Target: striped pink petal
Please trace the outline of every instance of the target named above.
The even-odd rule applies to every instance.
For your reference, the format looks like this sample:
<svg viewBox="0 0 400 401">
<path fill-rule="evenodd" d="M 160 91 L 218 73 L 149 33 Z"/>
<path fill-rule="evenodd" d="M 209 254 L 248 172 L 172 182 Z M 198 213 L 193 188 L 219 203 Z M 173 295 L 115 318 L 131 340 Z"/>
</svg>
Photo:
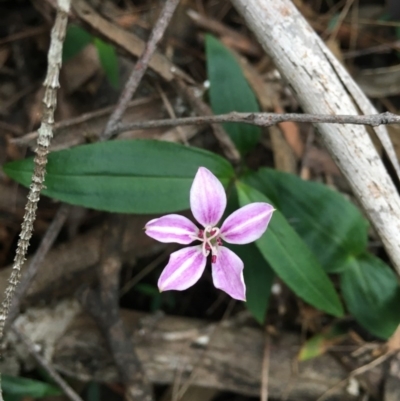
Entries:
<svg viewBox="0 0 400 401">
<path fill-rule="evenodd" d="M 232 251 L 225 247 L 220 247 L 217 254 L 216 262 L 212 264 L 212 272 L 213 282 L 216 288 L 221 289 L 233 298 L 238 300 L 245 301 L 246 299 L 246 289 L 243 276 L 243 268 L 244 266 L 242 260 Z"/>
<path fill-rule="evenodd" d="M 220 181 L 207 169 L 203 167 L 200 167 L 194 179 L 190 192 L 190 200 L 191 210 L 196 220 L 205 227 L 208 226 L 215 226 L 221 218 L 226 207 L 226 196 L 225 191 Z"/>
<path fill-rule="evenodd" d="M 221 227 L 220 235 L 222 239 L 229 243 L 236 244 L 246 244 L 254 241 L 260 238 L 266 230 L 271 219 L 274 208 L 270 204 L 258 202 L 249 204 L 239 209 L 226 218 Z"/>
<path fill-rule="evenodd" d="M 203 254 L 200 246 L 195 246 L 191 247 L 185 248 L 171 254 L 167 265 L 162 272 L 158 282 L 159 291 L 174 290 L 182 291 L 194 285 L 200 278 L 205 268 L 207 259 Z"/>
<path fill-rule="evenodd" d="M 146 234 L 152 238 L 164 243 L 170 243 L 189 244 L 194 241 L 194 238 L 197 234 L 199 230 L 193 222 L 183 216 L 174 214 L 170 214 L 150 221 L 146 224 L 145 229 Z"/>
</svg>

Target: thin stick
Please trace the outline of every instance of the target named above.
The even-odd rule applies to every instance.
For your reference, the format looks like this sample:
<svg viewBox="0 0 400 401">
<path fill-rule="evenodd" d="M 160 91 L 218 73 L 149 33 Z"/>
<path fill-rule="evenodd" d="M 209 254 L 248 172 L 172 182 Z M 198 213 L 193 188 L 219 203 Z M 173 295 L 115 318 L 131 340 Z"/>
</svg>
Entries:
<svg viewBox="0 0 400 401">
<path fill-rule="evenodd" d="M 121 95 L 117 105 L 108 122 L 105 129 L 101 135 L 99 140 L 105 140 L 110 138 L 114 134 L 113 130 L 115 126 L 120 120 L 127 107 L 127 106 L 143 77 L 146 71 L 151 58 L 155 51 L 158 43 L 162 38 L 167 27 L 180 0 L 167 0 L 153 29 L 142 54 L 137 61 Z"/>
<path fill-rule="evenodd" d="M 71 207 L 63 203 L 59 208 L 56 214 L 42 239 L 42 240 L 35 254 L 31 260 L 16 290 L 9 312 L 6 322 L 4 331 L 7 332 L 10 324 L 14 321 L 18 314 L 21 302 L 44 259 L 51 248 L 61 229 L 66 219 Z"/>
<path fill-rule="evenodd" d="M 0 324 L 0 344 L 3 340 L 5 323 L 15 291 L 20 279 L 21 268 L 25 260 L 26 255 L 33 229 L 33 223 L 35 219 L 37 206 L 43 186 L 45 176 L 48 150 L 53 133 L 54 115 L 57 100 L 56 97 L 59 86 L 59 73 L 62 62 L 62 53 L 63 43 L 65 36 L 69 10 L 70 10 L 70 0 L 58 0 L 58 6 L 56 18 L 51 34 L 51 38 L 50 47 L 48 53 L 48 65 L 47 74 L 44 83 L 45 91 L 43 101 L 44 106 L 41 126 L 38 131 L 39 136 L 37 142 L 36 155 L 34 161 L 35 166 L 26 206 L 21 230 L 8 287 L 5 292 L 5 297 L 1 305 Z"/>
<path fill-rule="evenodd" d="M 11 328 L 13 332 L 17 337 L 26 347 L 30 353 L 41 367 L 47 372 L 54 381 L 63 391 L 68 398 L 72 401 L 83 401 L 82 399 L 68 384 L 57 372 L 54 368 L 43 356 L 38 353 L 37 349 L 34 343 L 26 336 L 14 325 Z"/>
<path fill-rule="evenodd" d="M 211 115 L 195 117 L 188 117 L 172 119 L 164 119 L 148 121 L 136 122 L 125 124 L 119 124 L 115 129 L 115 134 L 119 134 L 123 132 L 138 129 L 147 129 L 163 127 L 172 127 L 190 125 L 199 125 L 231 122 L 242 123 L 264 127 L 268 127 L 283 122 L 321 123 L 342 124 L 367 125 L 375 127 L 381 125 L 396 124 L 400 124 L 400 115 L 389 112 L 371 115 L 326 115 L 286 113 L 281 114 L 277 113 L 243 113 L 233 112 L 228 114 L 216 115 Z"/>
</svg>

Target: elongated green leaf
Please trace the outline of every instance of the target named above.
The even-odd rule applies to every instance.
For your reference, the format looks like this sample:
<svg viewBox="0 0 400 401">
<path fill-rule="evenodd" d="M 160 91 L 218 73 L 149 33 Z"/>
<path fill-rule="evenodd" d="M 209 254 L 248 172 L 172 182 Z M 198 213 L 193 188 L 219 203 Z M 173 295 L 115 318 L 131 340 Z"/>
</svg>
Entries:
<svg viewBox="0 0 400 401">
<path fill-rule="evenodd" d="M 244 263 L 244 276 L 246 287 L 246 306 L 253 316 L 260 324 L 264 324 L 272 286 L 275 275 L 274 272 L 261 254 L 257 247 L 253 244 L 236 246 L 232 245 L 226 245 L 236 253 L 241 258 Z"/>
<path fill-rule="evenodd" d="M 119 82 L 119 71 L 118 60 L 116 52 L 115 47 L 105 42 L 98 38 L 95 38 L 94 43 L 96 47 L 98 54 L 100 62 L 104 71 L 109 82 L 114 88 L 118 88 Z"/>
<path fill-rule="evenodd" d="M 223 245 L 228 247 L 240 257 L 244 263 L 244 278 L 246 286 L 246 307 L 257 321 L 262 325 L 265 321 L 272 286 L 275 274 L 258 249 L 255 244 L 239 245 L 234 245 L 226 243 Z M 230 191 L 228 198 L 227 208 L 221 221 L 225 221 L 228 216 L 239 208 L 238 194 L 234 186 Z"/>
<path fill-rule="evenodd" d="M 67 61 L 76 55 L 82 50 L 90 43 L 94 40 L 92 35 L 82 28 L 74 24 L 70 24 L 67 29 L 66 37 L 64 42 L 63 51 L 63 62 Z"/>
<path fill-rule="evenodd" d="M 242 112 L 259 112 L 259 107 L 256 98 L 245 78 L 241 69 L 236 59 L 233 55 L 224 45 L 211 35 L 206 35 L 206 49 L 208 78 L 210 82 L 210 98 L 212 109 L 215 114 L 221 114 L 233 111 Z M 222 125 L 242 154 L 246 153 L 254 147 L 258 141 L 262 131 L 259 127 L 243 124 L 231 123 L 227 123 Z"/>
<path fill-rule="evenodd" d="M 65 202 L 105 211 L 127 213 L 163 213 L 187 209 L 189 205 L 189 191 L 198 167 L 203 166 L 211 170 L 221 181 L 226 186 L 234 176 L 233 168 L 226 160 L 215 154 L 199 149 L 166 142 L 141 140 L 96 143 L 51 153 L 49 159 L 45 184 L 47 188 L 42 192 L 46 195 Z M 6 174 L 27 187 L 30 183 L 33 166 L 33 159 L 11 162 L 3 167 Z"/>
<path fill-rule="evenodd" d="M 59 388 L 51 384 L 35 380 L 25 378 L 21 377 L 15 377 L 1 374 L 1 379 L 2 389 L 7 395 L 15 397 L 20 396 L 28 396 L 34 398 L 40 398 L 48 396 L 54 396 L 62 394 Z"/>
<path fill-rule="evenodd" d="M 296 176 L 270 169 L 262 168 L 256 173 L 252 173 L 243 180 L 270 198 L 317 257 L 323 268 L 328 272 L 338 272 L 344 269 L 349 259 L 362 253 L 366 250 L 367 242 L 367 222 L 357 208 L 341 194 L 332 190 L 324 185 L 302 180 Z"/>
<path fill-rule="evenodd" d="M 394 272 L 379 259 L 369 254 L 365 254 L 349 261 L 347 267 L 341 275 L 341 289 L 348 309 L 360 324 L 373 334 L 381 338 L 386 339 L 390 337 L 400 323 L 400 314 L 399 310 L 400 300 L 400 288 L 398 280 Z"/>
<path fill-rule="evenodd" d="M 314 255 L 298 235 L 279 211 L 275 211 L 267 231 L 256 243 L 261 253 L 278 276 L 298 295 L 304 300 L 317 308 L 336 316 L 341 316 L 343 313 L 343 309 L 337 294 L 330 280 Z M 242 183 L 238 182 L 236 186 L 239 194 L 239 202 L 242 206 L 252 202 L 266 202 L 271 203 L 269 199 L 255 189 Z"/>
</svg>

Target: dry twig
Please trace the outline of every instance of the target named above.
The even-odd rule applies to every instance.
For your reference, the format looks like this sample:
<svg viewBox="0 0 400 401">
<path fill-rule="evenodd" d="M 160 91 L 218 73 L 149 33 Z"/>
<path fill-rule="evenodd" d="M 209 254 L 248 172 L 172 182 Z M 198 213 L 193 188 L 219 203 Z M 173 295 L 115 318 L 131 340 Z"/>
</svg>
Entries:
<svg viewBox="0 0 400 401">
<path fill-rule="evenodd" d="M 136 122 L 125 124 L 120 124 L 116 127 L 115 132 L 117 134 L 127 131 L 138 129 L 147 129 L 163 127 L 174 127 L 188 125 L 199 125 L 231 122 L 242 123 L 264 127 L 269 127 L 284 122 L 292 121 L 293 122 L 343 124 L 366 125 L 375 127 L 381 125 L 396 124 L 400 124 L 400 116 L 389 112 L 371 115 L 319 115 L 315 114 L 277 113 L 245 113 L 231 112 L 231 113 L 220 115 L 208 115 L 196 117 L 189 117 L 148 121 Z"/>
<path fill-rule="evenodd" d="M 6 322 L 4 331 L 7 332 L 9 327 L 13 322 L 17 316 L 20 308 L 21 302 L 44 259 L 47 255 L 59 233 L 66 220 L 70 207 L 69 205 L 63 204 L 58 210 L 54 218 L 42 239 L 42 240 L 35 254 L 31 260 L 23 276 L 19 285 L 16 290 Z"/>
</svg>

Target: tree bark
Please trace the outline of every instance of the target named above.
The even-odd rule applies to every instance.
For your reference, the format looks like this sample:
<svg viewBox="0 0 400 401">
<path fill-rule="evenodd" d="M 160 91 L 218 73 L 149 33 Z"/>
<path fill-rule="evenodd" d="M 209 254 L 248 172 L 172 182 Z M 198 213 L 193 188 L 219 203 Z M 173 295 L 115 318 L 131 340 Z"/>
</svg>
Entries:
<svg viewBox="0 0 400 401">
<path fill-rule="evenodd" d="M 231 0 L 234 5 L 253 31 L 264 49 L 270 56 L 297 98 L 305 112 L 319 114 L 359 114 L 357 108 L 357 99 L 351 97 L 346 87 L 354 82 L 337 61 L 290 0 Z M 400 275 L 400 199 L 395 187 L 384 166 L 364 126 L 344 125 L 316 124 L 317 129 L 328 150 L 350 184 L 381 240 L 399 275 Z"/>
</svg>

